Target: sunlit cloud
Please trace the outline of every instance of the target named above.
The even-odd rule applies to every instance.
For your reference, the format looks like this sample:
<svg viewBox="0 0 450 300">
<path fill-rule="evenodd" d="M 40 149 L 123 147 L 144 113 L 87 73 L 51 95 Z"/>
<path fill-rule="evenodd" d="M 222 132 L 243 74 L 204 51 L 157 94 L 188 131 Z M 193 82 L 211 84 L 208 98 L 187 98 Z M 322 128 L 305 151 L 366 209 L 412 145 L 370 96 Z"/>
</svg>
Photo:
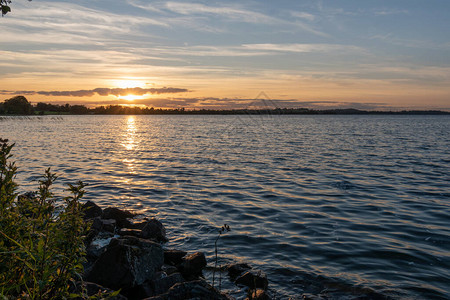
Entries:
<svg viewBox="0 0 450 300">
<path fill-rule="evenodd" d="M 180 88 L 146 88 L 148 89 L 136 87 L 132 88 L 98 88 L 90 90 L 64 91 L 16 91 L 0 90 L 0 93 L 7 94 L 20 94 L 31 95 L 35 94 L 47 96 L 60 96 L 83 97 L 91 97 L 95 95 L 104 96 L 127 96 L 131 95 L 140 96 L 148 94 L 168 94 L 189 92 L 189 90 Z"/>
</svg>

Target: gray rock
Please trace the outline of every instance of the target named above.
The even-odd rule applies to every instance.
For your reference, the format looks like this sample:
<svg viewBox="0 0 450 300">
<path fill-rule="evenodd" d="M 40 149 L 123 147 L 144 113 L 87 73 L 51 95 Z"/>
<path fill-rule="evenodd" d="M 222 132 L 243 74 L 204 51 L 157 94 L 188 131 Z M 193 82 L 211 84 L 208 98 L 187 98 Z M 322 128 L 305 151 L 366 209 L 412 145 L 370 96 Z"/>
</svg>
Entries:
<svg viewBox="0 0 450 300">
<path fill-rule="evenodd" d="M 232 281 L 237 280 L 235 279 L 243 273 L 251 269 L 251 266 L 245 263 L 234 263 L 236 264 L 231 264 L 226 266 L 226 270 L 228 271 L 228 275 L 229 275 Z"/>
<path fill-rule="evenodd" d="M 82 209 L 84 214 L 83 217 L 86 221 L 86 219 L 91 219 L 102 216 L 102 210 L 98 205 L 91 201 L 88 201 L 82 205 Z"/>
<path fill-rule="evenodd" d="M 198 276 L 202 274 L 202 271 L 205 266 L 206 268 L 207 262 L 204 253 L 200 252 L 197 252 L 183 257 L 182 260 L 181 266 L 182 274 L 186 277 L 194 276 Z"/>
<path fill-rule="evenodd" d="M 134 289 L 134 294 L 128 298 L 139 299 L 156 296 L 162 294 L 167 293 L 169 289 L 173 286 L 178 283 L 184 282 L 184 279 L 180 273 L 175 273 L 171 275 L 167 276 L 164 272 L 160 272 L 160 275 L 153 279 L 145 282 L 141 285 Z"/>
<path fill-rule="evenodd" d="M 187 252 L 180 250 L 171 249 L 169 250 L 164 250 L 164 262 L 167 264 L 174 266 L 176 266 L 182 263 L 184 255 L 185 257 L 187 253 Z"/>
<path fill-rule="evenodd" d="M 112 219 L 101 219 L 100 222 L 100 231 L 104 231 L 108 232 L 113 233 L 116 231 L 116 220 Z"/>
<path fill-rule="evenodd" d="M 167 274 L 168 275 L 174 274 L 175 273 L 179 273 L 179 270 L 174 266 L 169 265 L 165 264 L 161 267 L 161 270 Z"/>
<path fill-rule="evenodd" d="M 123 228 L 119 230 L 119 235 L 124 236 L 128 236 L 141 237 L 141 230 L 137 229 L 135 229 Z"/>
<path fill-rule="evenodd" d="M 143 228 L 141 234 L 141 238 L 147 239 L 151 239 L 155 240 L 159 242 L 167 242 L 168 240 L 166 236 L 166 231 L 164 226 L 161 222 L 154 218 L 150 219 L 150 221 L 149 219 Z"/>
<path fill-rule="evenodd" d="M 129 236 L 111 240 L 111 241 L 104 253 L 102 253 L 93 266 L 91 271 L 87 276 L 87 280 L 100 284 L 111 289 L 130 288 L 134 287 L 154 278 L 163 264 L 164 254 L 160 244 L 150 241 Z"/>
<path fill-rule="evenodd" d="M 147 223 L 149 219 L 145 218 L 144 221 L 138 221 L 131 219 L 129 220 L 130 222 L 129 226 L 127 228 L 133 229 L 137 229 L 142 230 Z"/>
<path fill-rule="evenodd" d="M 236 284 L 244 285 L 250 288 L 251 289 L 267 289 L 268 283 L 267 277 L 265 273 L 259 270 L 257 270 L 251 269 L 238 277 L 235 281 Z"/>
<path fill-rule="evenodd" d="M 123 210 L 121 210 L 115 207 L 108 207 L 103 210 L 102 219 L 112 219 L 116 220 L 117 225 L 122 228 L 127 227 L 131 224 L 128 218 L 131 218 L 135 216 L 135 214 L 129 211 Z"/>
<path fill-rule="evenodd" d="M 159 295 L 154 297 L 146 298 L 146 300 L 174 300 L 197 299 L 222 300 L 230 300 L 231 298 L 224 294 L 222 294 L 202 279 L 193 281 L 178 283 L 171 287 L 167 293 Z"/>
</svg>

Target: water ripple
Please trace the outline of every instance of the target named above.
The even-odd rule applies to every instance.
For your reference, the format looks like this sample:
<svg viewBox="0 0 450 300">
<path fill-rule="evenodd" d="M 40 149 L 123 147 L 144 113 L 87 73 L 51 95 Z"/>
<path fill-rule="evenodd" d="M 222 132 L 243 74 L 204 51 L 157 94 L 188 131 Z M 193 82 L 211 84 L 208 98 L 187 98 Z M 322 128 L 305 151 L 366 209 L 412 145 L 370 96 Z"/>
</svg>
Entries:
<svg viewBox="0 0 450 300">
<path fill-rule="evenodd" d="M 19 167 L 18 179 L 22 190 L 35 189 L 40 176 L 48 166 L 61 175 L 55 191 L 61 195 L 66 183 L 82 180 L 89 184 L 85 200 L 93 200 L 102 205 L 116 205 L 133 209 L 148 216 L 156 216 L 166 224 L 171 240 L 167 246 L 204 251 L 212 263 L 214 255 L 214 241 L 222 224 L 228 223 L 233 230 L 220 238 L 220 262 L 247 261 L 267 272 L 270 279 L 270 288 L 279 298 L 326 291 L 330 297 L 338 299 L 379 298 L 450 299 L 450 230 L 447 223 L 450 218 L 450 143 L 448 137 L 450 118 L 442 116 L 105 116 L 66 116 L 58 119 L 43 117 L 24 121 L 19 118 L 0 119 L 0 136 L 16 143 L 14 155 Z"/>
</svg>

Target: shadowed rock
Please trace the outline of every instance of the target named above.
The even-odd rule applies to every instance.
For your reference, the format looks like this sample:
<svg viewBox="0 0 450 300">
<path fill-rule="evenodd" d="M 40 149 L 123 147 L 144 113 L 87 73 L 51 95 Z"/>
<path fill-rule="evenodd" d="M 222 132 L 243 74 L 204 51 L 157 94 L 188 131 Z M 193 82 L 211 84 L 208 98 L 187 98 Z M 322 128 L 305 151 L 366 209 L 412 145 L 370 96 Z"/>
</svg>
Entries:
<svg viewBox="0 0 450 300">
<path fill-rule="evenodd" d="M 159 244 L 154 242 L 129 236 L 111 240 L 111 241 L 104 253 L 102 253 L 95 263 L 87 277 L 87 280 L 97 283 L 112 289 L 129 288 L 139 285 L 146 281 L 154 278 L 157 271 L 161 268 L 164 258 L 163 250 Z"/>
<path fill-rule="evenodd" d="M 145 239 L 151 239 L 155 240 L 159 242 L 167 242 L 168 240 L 166 236 L 166 231 L 164 226 L 161 222 L 154 218 L 150 219 L 150 221 L 149 219 L 143 228 L 141 233 L 141 237 Z"/>
<path fill-rule="evenodd" d="M 251 269 L 251 268 L 252 267 L 245 263 L 238 263 L 234 264 L 231 264 L 226 267 L 226 271 L 227 270 L 231 280 L 234 281 L 235 281 L 237 277 L 241 275 L 243 273 Z"/>
<path fill-rule="evenodd" d="M 174 300 L 197 299 L 222 300 L 229 300 L 230 298 L 226 295 L 222 294 L 202 279 L 193 281 L 178 283 L 171 287 L 167 293 L 159 295 L 154 297 L 146 298 L 146 300 Z"/>
<path fill-rule="evenodd" d="M 141 299 L 155 296 L 167 293 L 169 289 L 173 286 L 178 283 L 184 282 L 184 279 L 180 273 L 175 273 L 171 275 L 167 276 L 164 272 L 159 272 L 159 276 L 151 280 L 147 281 L 133 289 L 131 293 L 127 294 L 128 298 L 133 299 Z"/>
<path fill-rule="evenodd" d="M 186 251 L 178 250 L 164 250 L 164 260 L 165 264 L 176 266 L 182 263 L 183 259 L 184 255 L 185 257 L 187 253 Z"/>
<path fill-rule="evenodd" d="M 251 289 L 267 289 L 268 283 L 267 277 L 266 274 L 259 270 L 257 270 L 251 269 L 238 277 L 235 282 L 237 284 L 245 285 Z"/>
<path fill-rule="evenodd" d="M 206 267 L 207 263 L 204 253 L 200 252 L 197 252 L 186 256 L 182 258 L 181 269 L 184 276 L 189 278 L 192 276 L 200 276 L 202 273 L 203 268 Z"/>
<path fill-rule="evenodd" d="M 137 229 L 122 228 L 119 232 L 119 235 L 124 236 L 128 236 L 141 237 L 141 230 Z"/>
<path fill-rule="evenodd" d="M 82 205 L 83 214 L 83 219 L 91 219 L 102 216 L 102 209 L 92 201 L 88 201 Z"/>
<path fill-rule="evenodd" d="M 117 208 L 113 207 L 108 207 L 103 210 L 102 219 L 114 219 L 119 227 L 124 228 L 122 227 L 127 227 L 131 224 L 128 218 L 131 218 L 135 216 L 135 214 L 129 211 L 121 210 Z"/>
</svg>

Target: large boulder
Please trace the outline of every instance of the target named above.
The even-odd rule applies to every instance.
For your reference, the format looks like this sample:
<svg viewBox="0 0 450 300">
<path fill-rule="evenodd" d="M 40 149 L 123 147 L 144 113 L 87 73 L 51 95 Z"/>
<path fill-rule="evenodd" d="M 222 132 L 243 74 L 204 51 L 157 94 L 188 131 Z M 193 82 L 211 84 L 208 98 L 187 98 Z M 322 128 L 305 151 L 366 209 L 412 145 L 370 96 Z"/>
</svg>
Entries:
<svg viewBox="0 0 450 300">
<path fill-rule="evenodd" d="M 204 253 L 200 252 L 197 252 L 192 254 L 184 256 L 182 259 L 181 268 L 182 274 L 187 278 L 192 278 L 197 276 L 201 276 L 203 268 L 206 267 L 207 263 Z"/>
<path fill-rule="evenodd" d="M 82 205 L 82 209 L 84 214 L 83 217 L 86 221 L 86 219 L 91 219 L 102 216 L 102 209 L 92 201 L 88 201 Z"/>
<path fill-rule="evenodd" d="M 125 289 L 134 287 L 154 278 L 164 262 L 164 253 L 160 244 L 151 241 L 129 236 L 111 240 L 105 252 L 103 252 L 94 264 L 86 279 L 112 289 Z"/>
<path fill-rule="evenodd" d="M 151 239 L 155 240 L 159 242 L 167 242 L 168 240 L 166 236 L 166 231 L 164 226 L 161 222 L 154 218 L 153 218 L 149 220 L 148 220 L 144 227 L 142 229 L 141 233 L 141 237 L 145 239 Z"/>
<path fill-rule="evenodd" d="M 156 278 L 147 281 L 127 293 L 128 299 L 141 299 L 155 296 L 166 293 L 173 286 L 178 283 L 184 282 L 184 279 L 180 273 L 175 273 L 167 276 L 164 272 L 159 272 L 159 274 Z"/>
</svg>

